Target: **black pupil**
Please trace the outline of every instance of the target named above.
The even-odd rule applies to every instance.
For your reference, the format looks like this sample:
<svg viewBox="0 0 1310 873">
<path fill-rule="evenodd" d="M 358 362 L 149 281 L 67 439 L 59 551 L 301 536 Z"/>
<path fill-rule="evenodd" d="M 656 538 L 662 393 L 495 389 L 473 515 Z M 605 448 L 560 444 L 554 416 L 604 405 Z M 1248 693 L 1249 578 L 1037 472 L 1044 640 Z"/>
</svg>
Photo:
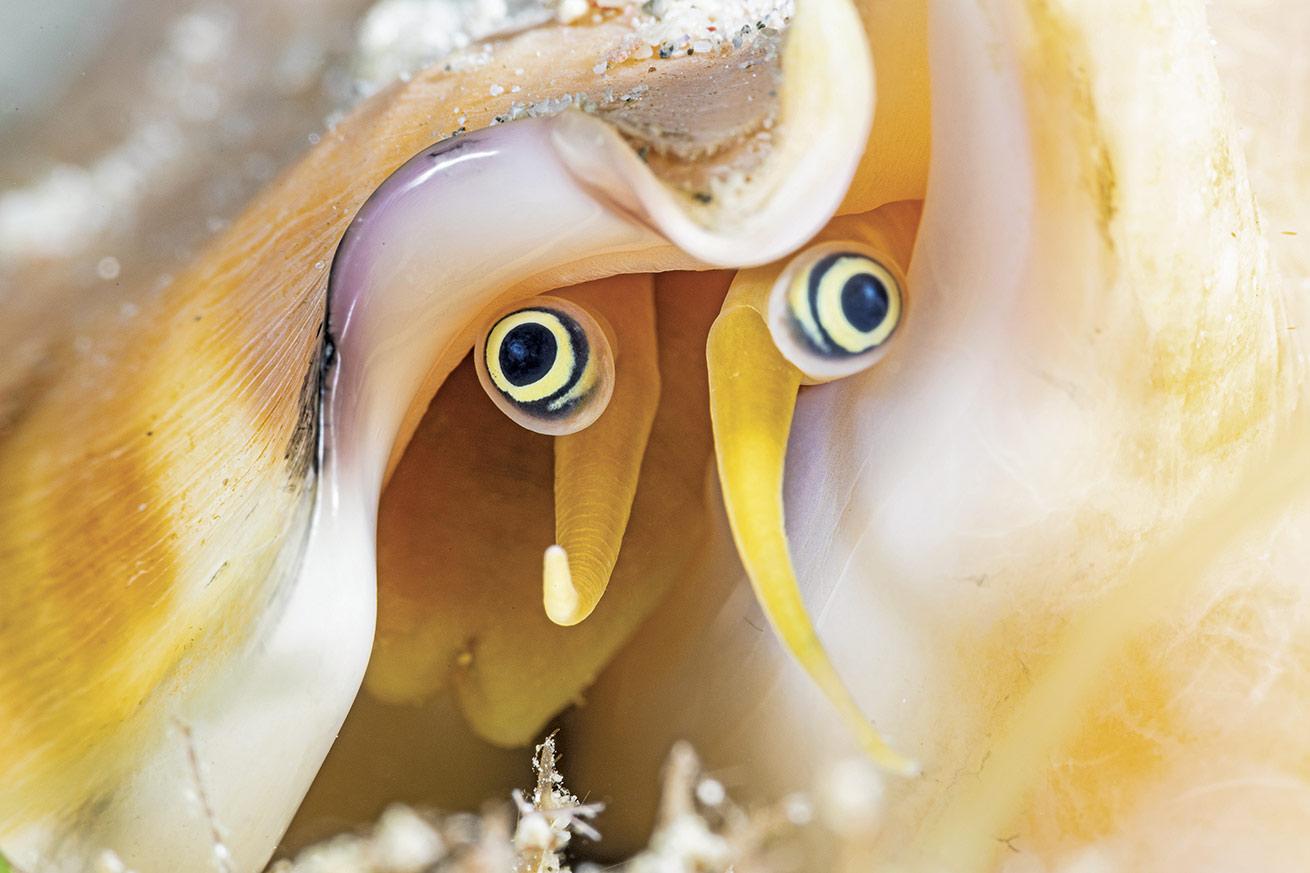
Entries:
<svg viewBox="0 0 1310 873">
<path fill-rule="evenodd" d="M 868 332 L 880 325 L 887 316 L 889 305 L 888 292 L 883 283 L 875 276 L 866 272 L 851 276 L 843 286 L 841 293 L 841 304 L 843 313 L 847 321 L 859 331 Z"/>
<path fill-rule="evenodd" d="M 536 382 L 549 372 L 557 357 L 557 343 L 554 334 L 542 324 L 524 323 L 511 329 L 502 341 L 499 351 L 499 365 L 504 376 L 513 386 L 523 386 Z"/>
</svg>

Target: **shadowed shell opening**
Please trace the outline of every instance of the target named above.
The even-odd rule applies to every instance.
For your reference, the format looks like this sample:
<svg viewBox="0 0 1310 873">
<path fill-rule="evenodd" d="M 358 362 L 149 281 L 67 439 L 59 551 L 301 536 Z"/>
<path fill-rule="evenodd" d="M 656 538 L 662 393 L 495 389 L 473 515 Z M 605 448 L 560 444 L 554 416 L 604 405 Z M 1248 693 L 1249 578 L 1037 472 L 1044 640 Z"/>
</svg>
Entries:
<svg viewBox="0 0 1310 873">
<path fill-rule="evenodd" d="M 669 268 L 772 261 L 820 229 L 845 194 L 868 130 L 873 98 L 866 51 L 848 8 L 814 5 L 785 34 L 760 33 L 736 53 L 661 67 L 627 64 L 612 68 L 605 89 L 634 99 L 598 101 L 591 111 L 622 138 L 575 114 L 506 124 L 506 133 L 538 123 L 571 175 L 610 208 L 667 237 L 674 245 L 557 267 L 444 313 L 450 341 L 430 345 L 438 359 L 414 357 L 405 379 L 417 387 L 391 455 L 379 516 L 378 633 L 364 690 L 291 835 L 292 842 L 372 812 L 383 784 L 381 763 L 417 732 L 440 734 L 479 763 L 461 780 L 416 765 L 388 775 L 435 802 L 467 804 L 516 780 L 521 756 L 494 748 L 528 745 L 561 709 L 579 702 L 606 662 L 676 582 L 691 577 L 705 546 L 718 535 L 706 374 L 706 340 L 732 274 L 666 272 Z M 615 367 L 612 401 L 589 426 L 553 438 L 531 433 L 499 413 L 479 388 L 475 373 L 503 401 L 510 379 L 497 380 L 487 351 L 507 312 L 549 311 L 535 295 L 544 291 L 586 307 L 609 326 Z M 473 132 L 412 161 L 416 181 L 428 166 L 479 160 L 495 141 Z M 342 362 L 361 355 L 350 344 L 370 335 L 365 306 L 350 302 L 329 318 Z M 376 273 L 338 253 L 334 282 Z M 328 432 L 349 433 L 358 414 L 347 405 Z M 338 396 L 377 393 L 345 383 L 331 389 Z M 590 234 L 587 244 L 618 249 L 601 231 Z M 360 769 L 380 775 L 377 785 L 360 788 Z M 482 324 L 493 325 L 483 341 L 473 342 Z M 523 35 L 521 49 L 532 50 L 534 34 Z M 498 50 L 512 63 L 514 46 Z M 637 77 L 641 91 L 624 90 Z"/>
<path fill-rule="evenodd" d="M 287 838 L 287 851 L 375 815 L 391 797 L 450 808 L 466 807 L 521 782 L 522 750 L 574 711 L 585 719 L 587 688 L 646 618 L 679 588 L 697 587 L 705 576 L 741 575 L 739 559 L 724 547 L 723 496 L 716 487 L 709 354 L 711 331 L 739 272 L 673 272 L 614 276 L 520 301 L 489 320 L 493 330 L 442 382 L 390 479 L 379 509 L 378 633 L 363 690 Z M 505 415 L 490 398 L 480 360 L 506 313 L 534 314 L 553 309 L 604 318 L 615 354 L 612 404 L 586 429 L 552 438 Z M 905 258 L 912 245 L 918 205 L 888 206 L 888 220 L 840 219 L 824 234 L 876 240 L 889 254 Z M 600 850 L 614 858 L 639 841 L 654 815 L 654 779 L 624 797 L 624 814 Z M 561 619 L 551 601 L 550 551 L 563 550 L 575 580 L 592 572 L 601 587 L 579 592 L 590 604 L 581 618 Z M 767 267 L 766 297 L 791 259 Z M 696 682 L 672 667 L 658 683 Z M 763 348 L 777 356 L 761 316 Z M 422 749 L 423 738 L 440 736 L 441 743 Z M 595 568 L 584 562 L 607 550 Z M 566 733 L 559 741 L 567 756 L 571 747 Z M 543 604 L 542 549 L 547 561 Z"/>
<path fill-rule="evenodd" d="M 383 496 L 379 517 L 379 633 L 363 690 L 290 835 L 292 846 L 326 834 L 344 821 L 367 822 L 391 793 L 452 808 L 472 806 L 521 782 L 523 749 L 547 730 L 557 711 L 583 699 L 590 679 L 677 581 L 693 572 L 701 545 L 712 538 L 717 510 L 706 476 L 712 466 L 704 354 L 705 337 L 726 292 L 730 273 L 708 272 L 629 276 L 556 292 L 629 308 L 644 291 L 650 306 L 647 324 L 659 380 L 649 430 L 638 451 L 639 476 L 607 589 L 592 615 L 573 627 L 553 623 L 542 604 L 542 553 L 557 538 L 558 446 L 561 440 L 525 429 L 501 413 L 482 391 L 471 358 L 460 363 L 438 390 Z M 624 411 L 624 368 L 636 350 L 617 355 L 617 382 L 612 407 L 582 437 Z M 606 513 L 608 487 L 578 497 L 577 512 Z M 581 549 L 572 549 L 576 576 Z"/>
</svg>

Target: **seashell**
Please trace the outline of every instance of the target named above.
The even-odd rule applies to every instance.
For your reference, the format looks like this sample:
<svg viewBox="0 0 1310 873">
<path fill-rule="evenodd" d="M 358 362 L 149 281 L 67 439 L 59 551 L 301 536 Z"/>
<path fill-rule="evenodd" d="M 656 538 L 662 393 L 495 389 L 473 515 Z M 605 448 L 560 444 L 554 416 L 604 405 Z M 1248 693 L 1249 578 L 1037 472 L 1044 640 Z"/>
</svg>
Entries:
<svg viewBox="0 0 1310 873">
<path fill-rule="evenodd" d="M 1303 367 L 1214 70 L 1201 3 L 1158 4 L 1127 15 L 1087 4 L 804 1 L 778 54 L 767 36 L 737 53 L 594 65 L 628 30 L 620 20 L 533 29 L 497 42 L 489 64 L 425 70 L 367 100 L 280 178 L 124 331 L 103 327 L 91 357 L 0 370 L 0 760 L 0 851 L 23 869 L 83 870 L 107 848 L 134 870 L 262 869 L 299 808 L 291 845 L 324 820 L 363 819 L 394 795 L 468 806 L 516 779 L 525 746 L 562 718 L 571 781 L 623 801 L 602 824 L 612 854 L 642 837 L 657 765 L 675 739 L 692 738 L 712 768 L 749 766 L 752 787 L 789 790 L 854 755 L 882 766 L 883 818 L 834 850 L 849 869 L 996 869 L 1013 832 L 1025 860 L 1051 867 L 1071 853 L 1144 870 L 1229 807 L 1198 803 L 1218 777 L 1243 787 L 1273 777 L 1303 782 L 1304 739 L 1285 714 L 1305 698 L 1298 678 L 1272 689 L 1260 725 L 1243 714 L 1246 689 L 1204 658 L 1215 637 L 1243 631 L 1242 604 L 1299 603 L 1295 500 L 1309 476 L 1298 442 Z M 1297 814 L 1281 808 L 1230 837 L 1296 846 Z M 528 69 L 518 107 L 500 115 L 505 69 Z M 1231 652 L 1232 671 L 1246 679 L 1264 663 L 1258 642 Z M 1205 824 L 1159 828 L 1169 796 Z M 1231 566 L 1242 566 L 1239 607 L 1224 606 Z"/>
<path fill-rule="evenodd" d="M 705 204 L 661 182 L 611 126 L 575 112 L 499 125 L 424 148 L 430 124 L 458 100 L 474 126 L 488 124 L 488 69 L 416 77 L 366 104 L 258 199 L 139 322 L 132 335 L 97 338 L 108 369 L 74 362 L 49 385 L 31 386 L 0 447 L 7 524 L 0 540 L 7 612 L 27 618 L 3 634 L 3 718 L 0 846 L 21 867 L 80 869 L 107 847 L 138 871 L 188 869 L 208 863 L 220 820 L 224 856 L 238 870 L 263 865 L 331 744 L 358 688 L 373 643 L 375 529 L 380 491 L 438 386 L 468 353 L 483 316 L 513 299 L 612 275 L 768 259 L 800 244 L 837 207 L 859 159 L 873 106 L 868 54 L 853 8 L 833 2 L 797 17 L 783 60 L 791 69 L 777 112 L 790 131 L 732 192 L 732 205 Z M 738 78 L 772 89 L 772 73 L 733 61 L 689 58 L 648 82 L 647 112 L 618 109 L 621 123 L 693 129 L 708 148 L 760 119 L 726 112 L 721 102 L 688 114 L 688 90 L 725 89 Z M 492 739 L 521 742 L 580 689 L 641 615 L 631 608 L 575 643 L 587 655 L 559 683 L 525 702 L 512 687 L 468 718 Z M 614 38 L 615 26 L 529 33 L 500 47 L 499 64 L 531 67 L 544 41 L 568 33 L 568 50 L 553 52 L 554 74 L 523 99 L 572 90 L 569 75 L 595 82 L 577 63 Z M 489 247 L 508 254 L 501 269 L 452 256 Z M 632 67 L 614 74 L 607 88 L 640 78 Z M 507 212 L 498 191 L 518 191 L 524 198 Z M 494 663 L 484 652 L 478 669 L 496 678 Z M 308 265 L 332 259 L 331 279 Z"/>
</svg>

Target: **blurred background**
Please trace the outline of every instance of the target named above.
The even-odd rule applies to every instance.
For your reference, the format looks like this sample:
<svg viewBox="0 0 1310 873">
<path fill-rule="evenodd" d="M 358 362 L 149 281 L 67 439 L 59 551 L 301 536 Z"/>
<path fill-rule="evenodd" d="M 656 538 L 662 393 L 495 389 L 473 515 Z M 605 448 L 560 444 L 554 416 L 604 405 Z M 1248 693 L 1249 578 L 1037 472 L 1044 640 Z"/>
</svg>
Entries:
<svg viewBox="0 0 1310 873">
<path fill-rule="evenodd" d="M 364 95 L 481 37 L 525 27 L 555 15 L 538 0 L 206 0 L 0 0 L 0 307 L 0 425 L 5 418 L 5 386 L 24 383 L 43 363 L 91 346 L 78 332 L 92 321 L 134 318 L 144 298 L 160 293 L 205 241 L 223 229 L 248 200 Z"/>
</svg>

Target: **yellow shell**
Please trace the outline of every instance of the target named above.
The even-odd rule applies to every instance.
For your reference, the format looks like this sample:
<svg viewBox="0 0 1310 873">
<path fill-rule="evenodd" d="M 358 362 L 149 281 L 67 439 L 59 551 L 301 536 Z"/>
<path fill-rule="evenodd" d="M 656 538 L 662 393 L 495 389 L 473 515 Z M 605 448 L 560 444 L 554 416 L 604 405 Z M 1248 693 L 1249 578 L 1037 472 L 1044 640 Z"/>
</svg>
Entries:
<svg viewBox="0 0 1310 873">
<path fill-rule="evenodd" d="M 427 70 L 365 102 L 265 191 L 130 327 L 104 324 L 87 355 L 2 372 L 0 439 L 0 848 L 27 870 L 49 861 L 75 868 L 110 847 L 142 873 L 196 868 L 212 859 L 215 819 L 238 871 L 264 865 L 341 728 L 290 842 L 328 818 L 363 820 L 396 795 L 468 806 L 518 780 L 522 746 L 559 715 L 573 784 L 618 798 L 605 827 L 612 848 L 640 838 L 667 744 L 690 736 L 716 769 L 750 765 L 757 784 L 788 790 L 858 749 L 916 780 L 889 780 L 881 835 L 853 847 L 853 869 L 995 869 L 1011 848 L 1051 867 L 1076 851 L 1144 870 L 1208 830 L 1251 846 L 1305 845 L 1291 803 L 1232 826 L 1269 780 L 1304 787 L 1306 744 L 1296 712 L 1309 693 L 1295 657 L 1310 636 L 1297 618 L 1306 555 L 1289 502 L 1305 489 L 1294 414 L 1304 401 L 1304 367 L 1221 93 L 1200 1 L 1135 5 L 993 0 L 978 4 L 803 0 L 785 46 L 780 93 L 769 53 L 619 64 L 597 79 L 595 61 L 628 33 L 623 21 L 535 29 L 498 42 L 487 66 Z M 551 440 L 519 428 L 485 400 L 467 355 L 490 314 L 547 291 L 598 310 L 615 332 L 614 399 L 590 428 Z M 813 241 L 852 241 L 886 250 L 904 272 L 908 307 L 877 366 L 851 375 L 798 367 L 774 342 L 766 296 L 794 252 Z M 469 196 L 420 202 L 353 290 L 397 292 L 386 303 L 327 309 L 327 288 L 347 285 L 341 259 L 370 195 L 425 154 Z M 583 92 L 601 112 L 502 124 L 494 84 L 521 67 L 523 104 Z M 549 169 L 507 203 L 449 166 L 499 148 L 516 167 Z M 464 156 L 427 151 L 462 114 Z M 736 149 L 768 120 L 775 132 L 762 158 Z M 1288 460 L 1283 476 L 1259 463 L 1271 451 Z M 633 106 L 604 98 L 649 88 Z M 1202 824 L 1169 820 L 1170 803 Z"/>
</svg>

